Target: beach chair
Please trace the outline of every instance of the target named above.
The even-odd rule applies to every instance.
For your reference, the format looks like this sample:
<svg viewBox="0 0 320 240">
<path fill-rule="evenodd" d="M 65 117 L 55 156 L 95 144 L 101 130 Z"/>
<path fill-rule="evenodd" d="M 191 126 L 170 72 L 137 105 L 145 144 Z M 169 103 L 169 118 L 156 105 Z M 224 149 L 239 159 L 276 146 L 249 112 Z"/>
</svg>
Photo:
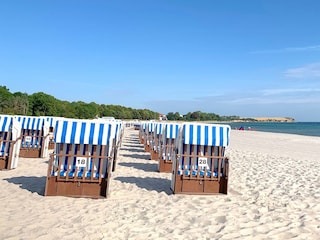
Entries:
<svg viewBox="0 0 320 240">
<path fill-rule="evenodd" d="M 193 194 L 216 194 L 220 193 L 227 194 L 229 161 L 225 154 L 226 147 L 229 145 L 230 133 L 230 126 L 226 125 L 205 124 L 197 123 L 184 123 L 180 129 L 178 138 L 173 166 L 171 188 L 174 193 Z"/>
<path fill-rule="evenodd" d="M 139 123 L 133 123 L 134 129 L 135 130 L 140 130 L 141 126 L 141 124 Z"/>
<path fill-rule="evenodd" d="M 4 115 L 0 115 L 0 170 L 6 169 L 8 170 L 16 168 L 18 164 L 20 147 L 21 143 L 21 123 L 13 116 Z"/>
<path fill-rule="evenodd" d="M 54 130 L 55 124 L 58 118 L 59 119 L 58 117 L 45 117 L 45 121 L 46 120 L 49 127 L 48 137 L 49 139 L 48 148 L 49 150 L 53 150 L 54 148 Z M 60 119 L 62 119 L 61 117 Z"/>
<path fill-rule="evenodd" d="M 56 121 L 54 141 L 55 145 L 54 153 L 50 155 L 47 176 L 45 194 L 47 196 L 66 196 L 79 197 L 104 198 L 108 196 L 114 154 L 113 151 L 113 139 L 115 135 L 116 125 L 111 122 L 104 122 L 97 120 L 80 120 L 66 119 Z"/>
<path fill-rule="evenodd" d="M 164 172 L 171 173 L 172 171 L 172 164 L 174 156 L 176 138 L 178 137 L 179 132 L 179 128 L 181 124 L 177 123 L 166 123 L 164 127 L 163 133 L 161 138 L 160 147 L 160 151 L 158 163 L 158 171 L 160 172 Z"/>
<path fill-rule="evenodd" d="M 44 117 L 21 116 L 17 116 L 18 121 L 21 122 L 21 138 L 20 157 L 29 158 L 39 158 L 39 157 L 43 158 L 48 157 L 49 151 L 48 153 L 49 139 L 49 124 Z"/>
<path fill-rule="evenodd" d="M 162 137 L 163 127 L 165 124 L 160 122 L 156 122 L 155 125 L 155 129 L 153 133 L 153 139 L 151 147 L 151 160 L 157 160 L 159 159 L 160 147 L 160 138 Z"/>
<path fill-rule="evenodd" d="M 139 130 L 139 140 L 140 144 L 144 144 L 143 145 L 145 144 L 146 135 L 146 131 L 147 123 L 145 122 L 141 122 Z"/>
<path fill-rule="evenodd" d="M 152 147 L 154 139 L 153 140 L 154 136 L 155 125 L 156 123 L 152 121 L 148 121 L 146 125 L 145 133 L 144 148 L 146 152 L 151 152 Z"/>
<path fill-rule="evenodd" d="M 115 134 L 113 142 L 114 153 L 112 169 L 113 173 L 116 170 L 117 162 L 119 155 L 119 150 L 121 146 L 123 134 L 124 129 L 123 126 L 123 122 L 120 120 L 115 120 L 112 122 L 114 122 L 116 130 L 115 129 Z"/>
</svg>

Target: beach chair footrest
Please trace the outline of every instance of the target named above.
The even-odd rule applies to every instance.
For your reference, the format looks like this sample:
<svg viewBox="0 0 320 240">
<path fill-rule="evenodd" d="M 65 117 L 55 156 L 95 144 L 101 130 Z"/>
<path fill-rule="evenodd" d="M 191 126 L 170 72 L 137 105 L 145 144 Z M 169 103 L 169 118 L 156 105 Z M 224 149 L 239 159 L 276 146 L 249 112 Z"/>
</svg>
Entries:
<svg viewBox="0 0 320 240">
<path fill-rule="evenodd" d="M 101 198 L 106 198 L 107 196 L 108 190 L 107 181 L 106 179 L 102 179 L 101 183 L 97 182 L 92 182 L 91 180 L 87 182 L 79 181 L 62 181 L 58 180 L 58 178 L 54 176 L 52 176 L 47 178 L 45 194 L 45 196 L 61 196 L 78 197 Z"/>
<path fill-rule="evenodd" d="M 170 173 L 172 172 L 172 161 L 164 160 L 159 160 L 159 172 L 163 172 Z"/>
<path fill-rule="evenodd" d="M 159 152 L 155 150 L 152 150 L 151 153 L 151 160 L 158 160 L 159 158 Z"/>
<path fill-rule="evenodd" d="M 20 148 L 19 157 L 28 158 L 39 158 L 41 155 L 41 149 L 39 148 Z"/>
<path fill-rule="evenodd" d="M 0 159 L 0 170 L 5 169 L 9 168 L 8 167 L 7 164 L 8 166 L 8 157 L 5 157 L 1 156 Z"/>
<path fill-rule="evenodd" d="M 200 178 L 190 177 L 186 177 L 182 175 L 176 175 L 175 178 L 174 189 L 172 189 L 175 194 L 227 194 L 227 189 L 228 179 L 225 177 L 220 177 L 220 181 L 217 180 L 219 179 Z"/>
</svg>

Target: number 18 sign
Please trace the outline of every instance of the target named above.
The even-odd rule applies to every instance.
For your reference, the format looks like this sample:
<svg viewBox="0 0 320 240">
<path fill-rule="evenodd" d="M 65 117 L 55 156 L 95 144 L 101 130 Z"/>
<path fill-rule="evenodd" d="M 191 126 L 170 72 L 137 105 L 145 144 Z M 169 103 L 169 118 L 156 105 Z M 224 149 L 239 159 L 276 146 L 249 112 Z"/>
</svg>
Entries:
<svg viewBox="0 0 320 240">
<path fill-rule="evenodd" d="M 86 167 L 87 165 L 87 158 L 83 157 L 77 157 L 76 160 L 76 167 Z"/>
<path fill-rule="evenodd" d="M 27 143 L 31 143 L 32 139 L 32 137 L 30 136 L 25 136 L 25 142 Z"/>
</svg>

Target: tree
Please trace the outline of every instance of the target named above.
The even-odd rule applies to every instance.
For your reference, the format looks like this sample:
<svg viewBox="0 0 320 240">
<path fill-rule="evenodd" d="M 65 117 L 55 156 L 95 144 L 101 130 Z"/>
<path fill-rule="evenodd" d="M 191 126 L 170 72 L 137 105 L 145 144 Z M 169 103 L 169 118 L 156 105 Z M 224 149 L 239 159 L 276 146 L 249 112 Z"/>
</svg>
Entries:
<svg viewBox="0 0 320 240">
<path fill-rule="evenodd" d="M 0 86 L 0 111 L 3 113 L 9 114 L 12 113 L 12 93 L 10 93 L 9 89 L 5 86 Z"/>
<path fill-rule="evenodd" d="M 19 115 L 27 115 L 29 106 L 29 102 L 28 95 L 25 93 L 17 92 L 13 94 L 13 98 L 12 103 L 13 113 Z"/>
<path fill-rule="evenodd" d="M 57 112 L 55 106 L 56 100 L 53 96 L 46 94 L 42 92 L 32 94 L 29 98 L 31 115 L 36 116 L 56 116 L 57 114 Z"/>
</svg>

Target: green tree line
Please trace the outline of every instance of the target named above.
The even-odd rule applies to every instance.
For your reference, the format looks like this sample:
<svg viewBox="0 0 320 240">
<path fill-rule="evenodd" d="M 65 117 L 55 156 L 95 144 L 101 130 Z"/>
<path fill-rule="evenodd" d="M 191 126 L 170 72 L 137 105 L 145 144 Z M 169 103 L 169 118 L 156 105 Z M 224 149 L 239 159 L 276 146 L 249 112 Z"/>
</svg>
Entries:
<svg viewBox="0 0 320 240">
<path fill-rule="evenodd" d="M 3 114 L 22 115 L 39 116 L 52 116 L 83 119 L 91 119 L 97 117 L 110 116 L 119 119 L 139 119 L 143 120 L 158 119 L 159 113 L 145 109 L 134 109 L 117 105 L 113 105 L 97 104 L 93 102 L 87 103 L 81 101 L 71 102 L 59 100 L 52 96 L 42 92 L 38 92 L 30 95 L 20 92 L 11 93 L 6 86 L 0 86 L 0 113 Z"/>
<path fill-rule="evenodd" d="M 35 116 L 52 116 L 83 119 L 91 119 L 97 117 L 109 116 L 118 119 L 138 119 L 143 120 L 158 119 L 160 113 L 145 109 L 135 109 L 117 105 L 97 104 L 93 102 L 87 103 L 80 101 L 72 102 L 59 100 L 52 96 L 42 92 L 34 93 L 30 95 L 26 93 L 18 92 L 11 93 L 9 89 L 5 86 L 0 86 L 0 114 L 24 115 Z M 212 113 L 205 113 L 200 111 L 196 111 L 182 115 L 178 112 L 170 112 L 166 115 L 168 120 L 200 121 L 228 121 L 238 119 L 240 118 L 237 116 L 222 116 Z"/>
<path fill-rule="evenodd" d="M 238 120 L 241 118 L 238 116 L 220 116 L 214 113 L 207 113 L 199 111 L 194 111 L 196 112 L 188 112 L 187 114 L 183 115 L 182 115 L 178 112 L 172 113 L 174 112 L 169 112 L 167 115 L 167 119 L 170 120 L 174 120 L 193 121 L 229 121 Z"/>
</svg>

